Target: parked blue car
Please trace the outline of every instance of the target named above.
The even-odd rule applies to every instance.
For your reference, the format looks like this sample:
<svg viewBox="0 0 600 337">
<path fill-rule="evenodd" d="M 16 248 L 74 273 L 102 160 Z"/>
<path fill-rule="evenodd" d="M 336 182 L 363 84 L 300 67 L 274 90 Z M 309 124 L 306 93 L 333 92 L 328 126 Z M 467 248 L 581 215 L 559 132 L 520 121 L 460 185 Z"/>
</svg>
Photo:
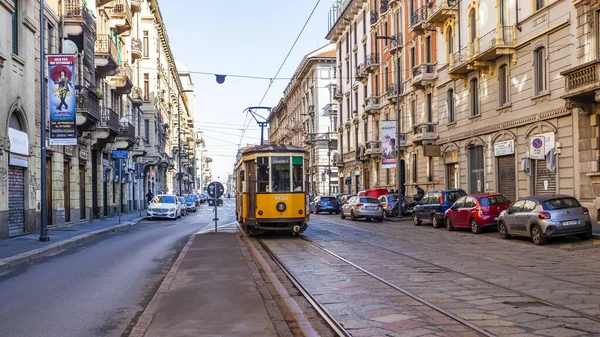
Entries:
<svg viewBox="0 0 600 337">
<path fill-rule="evenodd" d="M 461 189 L 455 189 L 453 190 L 443 190 L 427 192 L 418 204 L 414 207 L 413 214 L 413 223 L 416 225 L 421 225 L 423 221 L 431 222 L 434 228 L 444 227 L 444 217 L 445 213 L 459 198 L 467 195 L 465 191 Z"/>
<path fill-rule="evenodd" d="M 313 213 L 317 214 L 321 212 L 327 212 L 330 214 L 334 213 L 339 214 L 340 212 L 340 205 L 336 197 L 332 196 L 317 196 L 309 205 L 309 209 L 310 213 Z"/>
</svg>

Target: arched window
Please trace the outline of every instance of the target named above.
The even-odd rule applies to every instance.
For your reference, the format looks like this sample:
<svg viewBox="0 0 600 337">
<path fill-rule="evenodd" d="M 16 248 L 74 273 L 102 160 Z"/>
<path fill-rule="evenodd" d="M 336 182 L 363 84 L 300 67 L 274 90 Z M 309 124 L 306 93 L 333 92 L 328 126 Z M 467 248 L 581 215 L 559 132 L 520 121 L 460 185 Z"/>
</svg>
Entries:
<svg viewBox="0 0 600 337">
<path fill-rule="evenodd" d="M 455 121 L 455 110 L 454 93 L 453 89 L 449 89 L 447 92 L 447 97 L 448 117 L 448 123 L 454 123 Z"/>
<path fill-rule="evenodd" d="M 21 122 L 17 114 L 17 112 L 13 112 L 11 115 L 9 122 L 9 128 L 11 128 L 19 131 L 23 131 Z"/>
<path fill-rule="evenodd" d="M 498 73 L 499 89 L 499 106 L 501 107 L 508 104 L 509 100 L 509 81 L 507 65 L 505 64 L 500 66 Z"/>
<path fill-rule="evenodd" d="M 471 116 L 475 116 L 479 115 L 479 99 L 478 94 L 479 96 L 478 87 L 478 82 L 477 78 L 474 78 L 470 80 L 470 87 L 469 92 L 470 96 L 470 100 Z"/>
<path fill-rule="evenodd" d="M 547 89 L 547 76 L 546 55 L 546 51 L 544 47 L 539 47 L 534 52 L 534 89 L 535 95 L 539 95 L 544 93 Z"/>
</svg>

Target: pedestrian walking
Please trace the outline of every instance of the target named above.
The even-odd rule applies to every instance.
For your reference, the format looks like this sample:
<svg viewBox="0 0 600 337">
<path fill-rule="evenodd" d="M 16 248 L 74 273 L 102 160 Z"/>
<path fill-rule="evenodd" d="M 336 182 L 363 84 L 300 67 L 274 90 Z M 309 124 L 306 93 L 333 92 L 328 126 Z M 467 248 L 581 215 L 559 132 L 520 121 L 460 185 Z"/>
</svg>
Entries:
<svg viewBox="0 0 600 337">
<path fill-rule="evenodd" d="M 152 192 L 149 189 L 147 195 L 146 193 L 147 202 L 150 203 L 154 196 Z"/>
</svg>

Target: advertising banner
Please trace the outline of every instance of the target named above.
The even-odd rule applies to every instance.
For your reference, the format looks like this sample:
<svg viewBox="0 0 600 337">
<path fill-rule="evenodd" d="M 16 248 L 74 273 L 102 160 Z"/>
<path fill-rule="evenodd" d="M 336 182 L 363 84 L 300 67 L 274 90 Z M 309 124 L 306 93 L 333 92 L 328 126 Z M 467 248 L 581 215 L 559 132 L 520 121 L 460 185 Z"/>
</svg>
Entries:
<svg viewBox="0 0 600 337">
<path fill-rule="evenodd" d="M 383 120 L 381 122 L 382 130 L 381 134 L 382 140 L 381 139 L 382 157 L 382 168 L 396 168 L 395 146 L 396 147 L 396 120 Z"/>
<path fill-rule="evenodd" d="M 75 80 L 74 63 L 74 55 L 48 55 L 48 92 L 49 99 L 50 145 L 77 145 L 76 114 L 76 98 L 74 80 Z"/>
</svg>

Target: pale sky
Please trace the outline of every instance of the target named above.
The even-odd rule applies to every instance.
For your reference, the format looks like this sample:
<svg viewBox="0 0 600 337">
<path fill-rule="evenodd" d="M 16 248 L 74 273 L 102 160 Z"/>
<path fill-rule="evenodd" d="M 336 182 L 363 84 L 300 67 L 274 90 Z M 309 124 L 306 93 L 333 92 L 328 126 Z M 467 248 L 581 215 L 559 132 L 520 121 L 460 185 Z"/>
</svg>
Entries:
<svg viewBox="0 0 600 337">
<path fill-rule="evenodd" d="M 227 1 L 163 0 L 159 3 L 165 21 L 174 57 L 185 65 L 191 73 L 198 72 L 265 77 L 274 76 L 318 0 L 293 0 L 281 1 L 271 0 L 249 1 L 233 0 Z M 228 76 L 224 84 L 217 84 L 214 75 L 192 74 L 196 90 L 196 129 L 203 131 L 208 156 L 213 157 L 213 178 L 225 181 L 228 172 L 232 172 L 242 128 L 249 117 L 242 113 L 245 108 L 258 105 L 269 84 L 269 80 L 245 79 Z M 275 106 L 304 55 L 328 43 L 325 37 L 327 33 L 327 13 L 333 0 L 321 0 L 315 12 L 278 77 L 287 79 L 275 80 L 261 106 Z M 241 144 L 260 143 L 260 130 L 253 120 Z M 265 140 L 269 136 L 265 128 Z"/>
</svg>

